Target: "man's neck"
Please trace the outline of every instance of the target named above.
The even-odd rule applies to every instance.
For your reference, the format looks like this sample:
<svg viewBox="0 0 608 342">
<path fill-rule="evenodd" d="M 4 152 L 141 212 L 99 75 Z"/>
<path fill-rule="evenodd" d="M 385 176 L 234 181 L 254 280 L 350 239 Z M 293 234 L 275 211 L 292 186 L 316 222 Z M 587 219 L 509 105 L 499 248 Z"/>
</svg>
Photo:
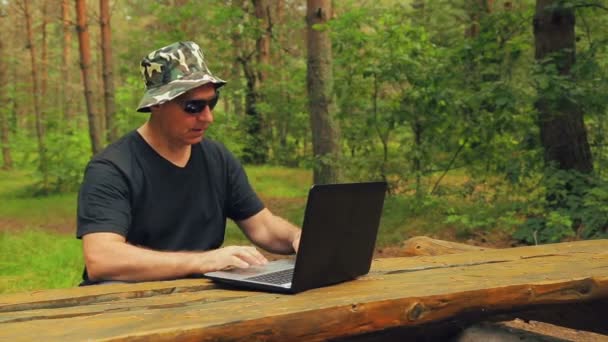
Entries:
<svg viewBox="0 0 608 342">
<path fill-rule="evenodd" d="M 163 134 L 148 121 L 143 125 L 137 129 L 138 132 L 148 144 L 153 149 L 164 158 L 178 167 L 185 167 L 190 158 L 191 152 L 191 145 L 177 144 L 165 138 Z"/>
</svg>

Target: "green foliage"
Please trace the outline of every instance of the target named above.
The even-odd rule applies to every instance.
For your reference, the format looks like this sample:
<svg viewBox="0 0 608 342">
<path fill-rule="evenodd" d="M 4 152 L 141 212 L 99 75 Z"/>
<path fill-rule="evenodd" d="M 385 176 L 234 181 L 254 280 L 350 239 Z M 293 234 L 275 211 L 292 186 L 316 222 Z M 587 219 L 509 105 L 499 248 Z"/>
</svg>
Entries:
<svg viewBox="0 0 608 342">
<path fill-rule="evenodd" d="M 214 123 L 206 133 L 208 137 L 223 144 L 233 153 L 238 156 L 242 156 L 242 152 L 245 141 L 235 138 L 242 133 L 239 129 L 241 120 L 232 113 L 225 113 L 217 107 L 214 113 Z"/>
<path fill-rule="evenodd" d="M 79 128 L 76 122 L 60 123 L 64 130 L 52 129 L 47 130 L 45 143 L 46 147 L 48 183 L 46 189 L 42 183 L 43 175 L 37 167 L 39 155 L 38 157 L 37 141 L 30 136 L 21 133 L 12 136 L 13 157 L 17 169 L 31 171 L 32 181 L 27 191 L 40 195 L 44 195 L 74 191 L 79 186 L 84 168 L 91 154 L 90 142 L 88 131 Z"/>
<path fill-rule="evenodd" d="M 427 235 L 431 235 L 442 229 L 438 226 L 437 217 L 443 211 L 444 203 L 431 196 L 420 198 L 413 196 L 388 196 L 385 200 L 382 217 L 376 244 L 379 248 L 392 245 L 397 245 L 410 237 L 422 234 Z"/>
<path fill-rule="evenodd" d="M 508 202 L 500 201 L 488 203 L 479 201 L 472 205 L 455 205 L 447 209 L 444 224 L 454 227 L 457 237 L 462 239 L 474 236 L 477 232 L 482 231 L 486 232 L 498 229 L 508 232 L 521 223 L 521 219 L 518 216 L 518 202 Z"/>
<path fill-rule="evenodd" d="M 514 238 L 519 239 L 531 244 L 550 243 L 559 242 L 567 238 L 573 237 L 574 233 L 571 227 L 572 223 L 570 216 L 567 212 L 557 211 L 552 211 L 542 218 L 532 218 L 525 222 L 513 235 Z"/>
<path fill-rule="evenodd" d="M 81 130 L 74 127 L 66 132 L 51 131 L 47 136 L 47 148 L 48 152 L 47 156 L 49 164 L 48 169 L 50 184 L 50 189 L 39 189 L 46 193 L 51 193 L 72 192 L 77 190 L 80 185 L 85 167 L 90 158 L 91 154 L 90 139 L 88 134 L 85 130 Z"/>
<path fill-rule="evenodd" d="M 529 198 L 527 213 L 528 219 L 522 224 L 514 234 L 514 238 L 530 243 L 551 243 L 573 238 L 582 238 L 587 239 L 608 237 L 608 183 L 591 175 L 586 175 L 571 171 L 548 169 L 542 183 L 542 189 Z"/>
<path fill-rule="evenodd" d="M 148 118 L 150 114 L 144 113 L 139 113 L 135 111 L 143 95 L 143 91 L 141 77 L 136 77 L 133 74 L 125 79 L 124 84 L 117 87 L 115 91 L 116 111 L 116 124 L 120 135 L 124 134 L 142 125 Z"/>
<path fill-rule="evenodd" d="M 345 145 L 350 153 L 346 158 L 346 170 L 355 170 L 356 174 L 349 174 L 353 178 L 381 176 L 386 179 L 403 179 L 413 175 L 417 177 L 430 167 L 431 162 L 429 158 L 445 124 L 450 94 L 449 90 L 438 86 L 448 75 L 444 69 L 445 59 L 441 57 L 445 50 L 432 43 L 423 27 L 411 25 L 406 12 L 367 8 L 362 7 L 344 14 L 332 24 L 335 48 L 334 61 L 337 66 L 336 83 L 340 112 L 339 116 Z M 403 163 L 412 163 L 411 172 L 404 172 Z"/>
<path fill-rule="evenodd" d="M 603 181 L 601 185 L 590 189 L 584 196 L 580 216 L 581 224 L 580 237 L 584 239 L 597 238 L 608 238 L 608 184 Z"/>
<path fill-rule="evenodd" d="M 456 145 L 453 139 L 458 138 L 458 146 L 464 146 L 459 158 L 476 178 L 482 178 L 496 174 L 502 174 L 516 163 L 518 167 L 517 172 L 525 174 L 532 172 L 542 160 L 532 152 L 536 144 L 536 138 L 529 138 L 538 136 L 534 119 L 530 114 L 534 97 L 534 88 L 529 85 L 527 80 L 532 56 L 524 54 L 531 49 L 530 40 L 525 35 L 529 18 L 532 13 L 525 11 L 496 11 L 490 14 L 481 16 L 478 35 L 455 41 L 449 57 L 454 68 L 451 85 L 457 89 L 455 96 L 456 113 L 460 119 L 451 127 L 451 137 L 446 141 L 452 146 Z"/>
<path fill-rule="evenodd" d="M 275 81 L 265 83 L 261 90 L 263 97 L 258 104 L 261 112 L 265 114 L 265 126 L 266 136 L 269 140 L 270 158 L 270 163 L 292 167 L 303 167 L 310 164 L 311 156 L 305 145 L 310 139 L 308 107 L 307 99 L 300 91 L 305 87 L 306 77 L 306 66 L 302 64 L 286 58 L 283 69 L 273 69 L 268 71 Z"/>
</svg>

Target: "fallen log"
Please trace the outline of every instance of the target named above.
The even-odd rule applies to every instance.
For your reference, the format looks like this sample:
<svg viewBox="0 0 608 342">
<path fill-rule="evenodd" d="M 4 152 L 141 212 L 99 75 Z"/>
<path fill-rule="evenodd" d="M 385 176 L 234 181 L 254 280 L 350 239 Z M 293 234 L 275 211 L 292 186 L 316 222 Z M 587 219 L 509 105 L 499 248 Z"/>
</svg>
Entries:
<svg viewBox="0 0 608 342">
<path fill-rule="evenodd" d="M 493 248 L 474 246 L 466 244 L 442 240 L 434 239 L 424 236 L 416 236 L 405 241 L 403 245 L 403 254 L 406 256 L 430 256 L 451 254 L 474 251 L 481 251 L 490 250 Z"/>
</svg>

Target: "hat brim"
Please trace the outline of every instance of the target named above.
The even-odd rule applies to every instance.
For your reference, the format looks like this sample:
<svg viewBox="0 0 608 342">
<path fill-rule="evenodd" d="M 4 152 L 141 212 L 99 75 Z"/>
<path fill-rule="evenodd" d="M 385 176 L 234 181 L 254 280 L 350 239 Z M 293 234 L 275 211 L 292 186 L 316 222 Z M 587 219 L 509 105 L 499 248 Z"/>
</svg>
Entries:
<svg viewBox="0 0 608 342">
<path fill-rule="evenodd" d="M 226 84 L 226 81 L 206 73 L 194 73 L 183 78 L 171 82 L 165 85 L 159 87 L 146 90 L 143 97 L 138 106 L 137 111 L 140 112 L 150 112 L 150 107 L 156 105 L 172 100 L 192 89 L 211 83 L 218 89 Z"/>
</svg>

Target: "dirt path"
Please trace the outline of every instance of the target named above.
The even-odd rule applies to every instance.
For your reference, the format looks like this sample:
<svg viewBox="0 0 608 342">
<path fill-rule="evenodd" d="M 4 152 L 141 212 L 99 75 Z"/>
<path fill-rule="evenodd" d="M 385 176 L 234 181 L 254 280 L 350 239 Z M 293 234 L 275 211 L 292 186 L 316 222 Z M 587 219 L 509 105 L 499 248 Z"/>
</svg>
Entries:
<svg viewBox="0 0 608 342">
<path fill-rule="evenodd" d="M 49 222 L 35 222 L 28 220 L 22 220 L 10 218 L 0 218 L 0 232 L 17 232 L 24 229 L 37 228 L 50 232 L 68 235 L 73 235 L 76 231 L 76 223 L 75 218 L 63 218 Z"/>
</svg>

